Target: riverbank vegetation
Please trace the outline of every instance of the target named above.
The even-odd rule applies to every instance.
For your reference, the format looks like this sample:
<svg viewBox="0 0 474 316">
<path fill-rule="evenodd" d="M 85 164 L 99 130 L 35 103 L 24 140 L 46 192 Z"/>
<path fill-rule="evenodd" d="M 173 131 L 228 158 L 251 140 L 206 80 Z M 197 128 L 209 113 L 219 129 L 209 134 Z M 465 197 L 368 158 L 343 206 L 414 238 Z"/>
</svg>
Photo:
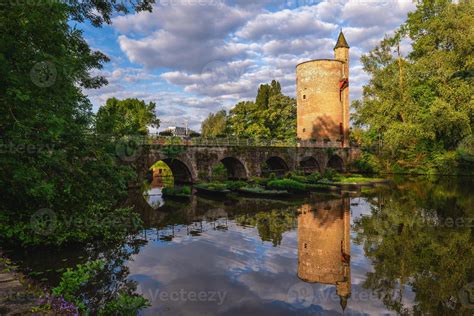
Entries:
<svg viewBox="0 0 474 316">
<path fill-rule="evenodd" d="M 40 306 L 35 308 L 33 312 L 41 312 L 46 313 L 51 312 L 57 314 L 74 315 L 88 315 L 92 313 L 98 315 L 136 315 L 142 309 L 150 305 L 148 301 L 142 296 L 128 292 L 124 288 L 116 293 L 115 296 L 99 308 L 92 309 L 90 305 L 90 301 L 84 293 L 91 293 L 90 288 L 96 287 L 94 280 L 105 270 L 105 262 L 102 260 L 97 260 L 78 265 L 74 269 L 68 268 L 62 275 L 58 286 L 52 289 L 52 294 L 45 295 L 41 300 Z"/>
<path fill-rule="evenodd" d="M 130 233 L 141 227 L 141 219 L 129 208 L 121 208 L 119 202 L 127 196 L 127 183 L 135 178 L 134 169 L 125 163 L 128 152 L 118 151 L 129 144 L 119 139 L 125 134 L 142 135 L 148 124 L 157 123 L 152 104 L 146 105 L 139 100 L 110 101 L 97 117 L 93 114 L 91 103 L 82 91 L 103 87 L 108 81 L 97 72 L 109 58 L 101 52 L 92 50 L 80 31 L 74 25 L 78 23 L 89 23 L 97 27 L 111 22 L 111 16 L 116 12 L 125 13 L 133 9 L 139 10 L 151 10 L 150 0 L 137 0 L 134 6 L 124 6 L 108 1 L 102 1 L 91 3 L 51 1 L 39 5 L 33 2 L 3 3 L 0 7 L 0 23 L 2 31 L 0 35 L 0 151 L 0 194 L 2 201 L 0 205 L 0 240 L 2 245 L 47 246 L 86 245 L 91 241 L 112 242 L 123 241 Z M 131 120 L 125 119 L 124 113 L 132 111 L 128 104 L 141 105 Z"/>
<path fill-rule="evenodd" d="M 359 167 L 365 166 L 366 171 L 387 171 L 397 173 L 434 173 L 447 174 L 472 173 L 474 169 L 474 139 L 472 135 L 474 124 L 473 114 L 474 106 L 472 97 L 474 93 L 473 77 L 474 57 L 474 5 L 472 1 L 417 1 L 417 9 L 409 14 L 407 20 L 392 35 L 387 37 L 369 53 L 362 56 L 361 61 L 365 71 L 371 76 L 368 84 L 364 86 L 362 98 L 353 102 L 354 118 L 357 127 L 352 134 L 354 141 L 358 142 L 366 152 L 359 163 Z M 407 43 L 412 45 L 409 49 L 404 49 Z"/>
<path fill-rule="evenodd" d="M 162 190 L 163 196 L 180 197 L 190 197 L 192 193 L 191 187 L 189 186 L 178 186 L 176 187 L 164 187 Z"/>
<path fill-rule="evenodd" d="M 329 168 L 322 174 L 316 172 L 306 175 L 300 172 L 291 172 L 283 176 L 278 177 L 273 173 L 268 177 L 263 177 L 253 178 L 248 181 L 232 181 L 230 180 L 220 181 L 216 179 L 210 182 L 204 182 L 194 185 L 198 192 L 207 193 L 226 194 L 232 192 L 256 196 L 260 195 L 263 197 L 285 197 L 294 194 L 301 194 L 313 191 L 321 191 L 321 192 L 338 190 L 338 186 L 344 186 L 348 184 L 355 186 L 371 185 L 375 183 L 379 183 L 386 180 L 380 178 L 366 177 L 356 174 L 346 175 L 342 175 Z"/>
<path fill-rule="evenodd" d="M 99 69 L 108 61 L 107 56 L 90 48 L 79 30 L 70 26 L 69 21 L 88 21 L 97 26 L 110 21 L 110 14 L 124 9 L 116 6 L 70 4 L 52 2 L 41 6 L 25 3 L 20 5 L 6 4 L 1 7 L 2 38 L 0 48 L 0 67 L 2 74 L 0 81 L 0 126 L 2 154 L 0 158 L 0 193 L 2 200 L 0 207 L 0 240 L 5 243 L 16 243 L 24 245 L 61 245 L 120 236 L 135 225 L 130 226 L 128 219 L 140 221 L 129 209 L 119 209 L 118 202 L 127 196 L 127 183 L 135 178 L 134 169 L 125 164 L 128 152 L 119 151 L 123 146 L 128 149 L 128 143 L 121 140 L 121 136 L 143 135 L 150 124 L 158 124 L 153 104 L 131 99 L 121 101 L 116 99 L 110 99 L 97 115 L 93 115 L 91 103 L 83 93 L 83 89 L 99 88 L 107 83 L 104 77 L 92 75 L 90 70 Z M 147 1 L 137 1 L 138 10 L 151 8 Z M 118 225 L 112 218 L 128 220 Z M 91 219 L 98 219 L 93 224 Z"/>
</svg>

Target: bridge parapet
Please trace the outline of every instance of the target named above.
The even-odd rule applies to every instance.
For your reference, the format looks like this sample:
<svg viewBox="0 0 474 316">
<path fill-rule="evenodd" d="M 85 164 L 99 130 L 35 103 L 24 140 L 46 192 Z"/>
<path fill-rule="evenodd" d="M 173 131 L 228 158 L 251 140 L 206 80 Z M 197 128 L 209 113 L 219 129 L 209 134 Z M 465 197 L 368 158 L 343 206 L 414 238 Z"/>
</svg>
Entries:
<svg viewBox="0 0 474 316">
<path fill-rule="evenodd" d="M 263 138 L 239 138 L 235 137 L 223 138 L 205 138 L 201 137 L 195 138 L 183 138 L 168 136 L 161 136 L 151 135 L 146 139 L 145 143 L 150 145 L 169 146 L 175 145 L 176 146 L 186 146 L 209 147 L 284 147 L 323 148 L 343 148 L 342 142 L 338 141 L 333 142 L 329 141 L 297 140 L 261 139 Z"/>
</svg>

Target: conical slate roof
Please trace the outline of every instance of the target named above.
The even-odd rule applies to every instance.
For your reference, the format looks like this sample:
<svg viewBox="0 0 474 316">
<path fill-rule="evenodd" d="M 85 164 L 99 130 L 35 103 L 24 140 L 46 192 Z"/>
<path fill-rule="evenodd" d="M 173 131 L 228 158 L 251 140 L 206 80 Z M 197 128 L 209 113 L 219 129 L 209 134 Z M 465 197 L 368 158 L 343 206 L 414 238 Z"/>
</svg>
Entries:
<svg viewBox="0 0 474 316">
<path fill-rule="evenodd" d="M 339 34 L 337 42 L 334 48 L 334 49 L 343 47 L 346 48 L 350 48 L 346 40 L 342 31 Z"/>
</svg>

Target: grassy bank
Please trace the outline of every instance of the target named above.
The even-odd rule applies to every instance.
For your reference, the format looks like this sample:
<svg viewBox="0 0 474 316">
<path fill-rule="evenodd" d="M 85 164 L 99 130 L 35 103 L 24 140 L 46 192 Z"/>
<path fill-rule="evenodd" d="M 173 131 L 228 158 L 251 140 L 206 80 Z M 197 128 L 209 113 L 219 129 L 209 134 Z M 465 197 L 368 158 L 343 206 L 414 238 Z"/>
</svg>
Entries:
<svg viewBox="0 0 474 316">
<path fill-rule="evenodd" d="M 205 189 L 211 192 L 224 193 L 234 191 L 242 193 L 251 193 L 255 195 L 275 195 L 287 193 L 294 194 L 306 193 L 312 191 L 327 191 L 336 190 L 338 186 L 347 184 L 354 185 L 366 185 L 386 181 L 381 178 L 369 177 L 356 174 L 346 175 L 342 175 L 331 169 L 327 169 L 325 173 L 321 174 L 317 172 L 307 175 L 295 172 L 291 172 L 283 177 L 278 177 L 273 174 L 266 178 L 262 177 L 258 177 L 252 178 L 248 181 L 215 181 L 204 183 L 200 183 L 195 187 Z"/>
</svg>

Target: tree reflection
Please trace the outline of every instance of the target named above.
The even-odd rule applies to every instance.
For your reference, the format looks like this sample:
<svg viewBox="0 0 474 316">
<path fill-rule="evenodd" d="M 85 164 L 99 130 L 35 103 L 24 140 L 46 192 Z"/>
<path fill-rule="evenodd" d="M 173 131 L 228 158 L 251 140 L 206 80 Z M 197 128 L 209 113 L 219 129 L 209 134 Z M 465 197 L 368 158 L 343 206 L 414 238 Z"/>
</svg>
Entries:
<svg viewBox="0 0 474 316">
<path fill-rule="evenodd" d="M 139 295 L 137 292 L 137 284 L 135 281 L 128 279 L 130 269 L 126 266 L 126 262 L 134 255 L 138 253 L 141 247 L 148 243 L 137 235 L 126 238 L 123 243 L 119 243 L 112 245 L 101 245 L 94 249 L 93 247 L 85 251 L 89 252 L 88 261 L 102 259 L 105 263 L 104 268 L 97 274 L 96 278 L 87 284 L 85 284 L 84 297 L 89 309 L 94 313 L 101 307 L 117 298 L 120 293 L 125 293 L 131 296 Z"/>
<path fill-rule="evenodd" d="M 21 271 L 28 275 L 33 279 L 39 279 L 47 288 L 51 289 L 59 285 L 61 274 L 68 268 L 75 269 L 77 265 L 98 260 L 104 261 L 104 267 L 94 273 L 94 278 L 83 283 L 78 290 L 78 299 L 83 302 L 92 314 L 96 314 L 100 308 L 118 298 L 119 294 L 127 294 L 131 296 L 139 295 L 137 291 L 137 283 L 129 279 L 129 269 L 125 264 L 134 255 L 138 253 L 140 249 L 147 242 L 138 235 L 130 235 L 119 242 L 113 243 L 96 242 L 88 245 L 56 249 L 46 248 L 38 251 L 31 249 L 23 251 L 12 251 L 12 259 L 21 266 Z"/>
<path fill-rule="evenodd" d="M 281 244 L 283 233 L 296 227 L 296 221 L 297 211 L 292 207 L 288 208 L 282 209 L 275 209 L 270 211 L 255 213 L 257 214 L 245 214 L 237 216 L 235 219 L 238 224 L 244 226 L 256 227 L 262 241 L 268 241 L 272 242 L 273 246 L 277 246 Z"/>
<path fill-rule="evenodd" d="M 474 253 L 472 223 L 473 215 L 472 196 L 465 191 L 472 183 L 457 184 L 447 182 L 443 183 L 419 182 L 407 182 L 382 191 L 379 195 L 371 198 L 372 209 L 370 216 L 363 216 L 355 221 L 354 229 L 357 233 L 356 242 L 363 245 L 366 254 L 373 262 L 374 272 L 368 272 L 364 287 L 375 292 L 388 308 L 400 314 L 467 314 L 471 312 L 459 298 L 459 293 L 464 286 L 474 281 L 473 257 Z M 408 302 L 404 296 L 406 286 L 411 286 L 415 294 L 415 302 Z"/>
</svg>

